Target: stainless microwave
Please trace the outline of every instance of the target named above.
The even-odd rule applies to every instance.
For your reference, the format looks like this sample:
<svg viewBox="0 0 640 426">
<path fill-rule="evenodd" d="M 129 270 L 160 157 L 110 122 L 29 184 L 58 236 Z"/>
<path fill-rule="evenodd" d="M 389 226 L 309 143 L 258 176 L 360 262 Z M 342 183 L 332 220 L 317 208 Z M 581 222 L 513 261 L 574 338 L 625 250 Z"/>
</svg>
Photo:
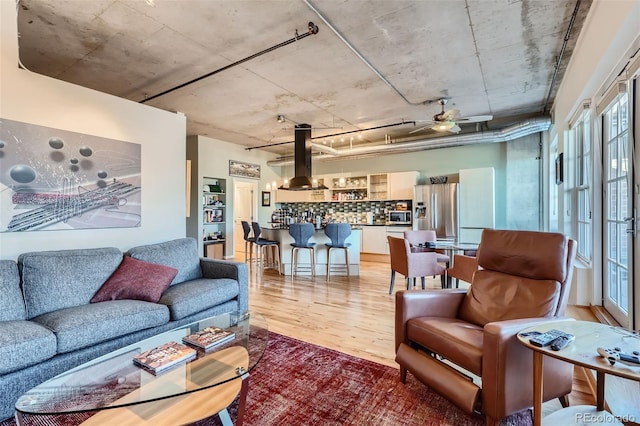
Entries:
<svg viewBox="0 0 640 426">
<path fill-rule="evenodd" d="M 411 212 L 407 210 L 408 211 L 389 211 L 388 213 L 387 222 L 391 224 L 412 224 L 411 216 Z"/>
</svg>

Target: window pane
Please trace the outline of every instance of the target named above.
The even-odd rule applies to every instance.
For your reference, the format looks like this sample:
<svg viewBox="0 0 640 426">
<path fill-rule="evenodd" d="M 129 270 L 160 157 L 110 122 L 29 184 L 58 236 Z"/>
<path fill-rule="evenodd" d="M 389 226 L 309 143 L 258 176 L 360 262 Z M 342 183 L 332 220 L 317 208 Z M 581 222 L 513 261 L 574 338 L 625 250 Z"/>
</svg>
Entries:
<svg viewBox="0 0 640 426">
<path fill-rule="evenodd" d="M 625 313 L 629 313 L 627 308 L 628 306 L 628 274 L 626 269 L 621 268 L 619 269 L 620 275 L 620 299 L 618 305 Z"/>
<path fill-rule="evenodd" d="M 612 300 L 617 301 L 617 283 L 616 272 L 617 266 L 613 263 L 609 263 L 608 272 L 608 284 L 609 290 L 608 295 Z"/>
</svg>

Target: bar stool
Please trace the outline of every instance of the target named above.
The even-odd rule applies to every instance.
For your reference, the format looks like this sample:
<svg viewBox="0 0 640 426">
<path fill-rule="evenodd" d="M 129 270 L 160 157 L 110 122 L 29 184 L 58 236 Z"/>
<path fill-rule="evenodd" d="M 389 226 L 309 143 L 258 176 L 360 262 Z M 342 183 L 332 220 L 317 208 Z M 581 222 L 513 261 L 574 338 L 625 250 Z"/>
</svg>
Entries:
<svg viewBox="0 0 640 426">
<path fill-rule="evenodd" d="M 347 223 L 328 223 L 325 228 L 325 233 L 331 241 L 330 243 L 325 243 L 325 245 L 328 249 L 327 254 L 327 279 L 329 278 L 331 267 L 331 251 L 334 249 L 344 250 L 345 254 L 346 268 L 347 276 L 350 276 L 349 261 L 349 251 L 350 243 L 345 243 L 346 238 L 351 234 L 351 226 Z"/>
<path fill-rule="evenodd" d="M 254 243 L 257 248 L 256 260 L 262 269 L 268 268 L 275 269 L 281 274 L 279 243 L 278 241 L 260 238 L 261 232 L 261 226 L 256 222 L 252 222 L 252 227 L 255 241 Z M 271 248 L 272 260 L 265 264 L 264 260 L 265 256 L 265 248 Z"/>
<path fill-rule="evenodd" d="M 251 225 L 246 221 L 241 221 L 242 226 L 244 234 L 245 246 L 244 254 L 245 256 L 245 264 L 247 261 L 247 248 L 249 248 L 249 254 L 248 261 L 251 262 L 252 260 L 252 256 L 253 246 L 255 243 L 255 238 L 249 236 L 252 231 Z"/>
<path fill-rule="evenodd" d="M 306 249 L 310 250 L 311 264 L 311 272 L 314 277 L 315 275 L 315 243 L 309 243 L 309 239 L 315 234 L 315 229 L 313 225 L 309 223 L 298 223 L 289 225 L 289 233 L 294 239 L 294 243 L 291 243 L 292 249 L 292 276 L 296 275 L 298 263 L 298 249 Z"/>
</svg>

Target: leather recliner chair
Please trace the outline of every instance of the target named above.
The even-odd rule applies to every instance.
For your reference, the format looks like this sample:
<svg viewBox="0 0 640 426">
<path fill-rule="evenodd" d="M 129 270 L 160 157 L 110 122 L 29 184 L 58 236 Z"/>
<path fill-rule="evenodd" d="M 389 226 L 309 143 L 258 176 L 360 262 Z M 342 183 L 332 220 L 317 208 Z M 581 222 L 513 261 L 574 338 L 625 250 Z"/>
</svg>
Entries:
<svg viewBox="0 0 640 426">
<path fill-rule="evenodd" d="M 395 332 L 396 360 L 400 366 L 401 380 L 405 383 L 407 371 L 467 412 L 482 412 L 485 416 L 487 425 L 498 425 L 501 419 L 533 405 L 533 352 L 518 342 L 516 335 L 522 329 L 563 318 L 569 293 L 575 252 L 575 242 L 562 234 L 527 231 L 493 230 L 484 229 L 477 257 L 480 269 L 474 273 L 472 284 L 468 290 L 400 291 L 396 295 Z M 565 407 L 568 403 L 567 396 L 572 389 L 573 365 L 548 357 L 544 361 L 544 402 L 558 397 Z"/>
</svg>

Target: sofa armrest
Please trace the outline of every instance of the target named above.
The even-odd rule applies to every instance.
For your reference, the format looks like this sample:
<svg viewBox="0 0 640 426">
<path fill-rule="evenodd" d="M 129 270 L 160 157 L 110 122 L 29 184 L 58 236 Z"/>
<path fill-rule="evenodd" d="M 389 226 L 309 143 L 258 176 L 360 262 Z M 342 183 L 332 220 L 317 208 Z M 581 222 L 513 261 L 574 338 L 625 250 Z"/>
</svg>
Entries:
<svg viewBox="0 0 640 426">
<path fill-rule="evenodd" d="M 409 319 L 425 316 L 456 318 L 458 312 L 459 306 L 464 298 L 466 290 L 456 289 L 452 290 L 420 291 L 404 290 L 396 292 L 395 321 L 395 344 L 396 352 L 401 342 L 407 343 L 406 338 L 406 324 Z"/>
<path fill-rule="evenodd" d="M 200 258 L 200 264 L 204 278 L 216 279 L 219 278 L 226 278 L 238 281 L 239 292 L 238 297 L 239 311 L 242 313 L 248 311 L 248 268 L 247 263 L 207 258 Z"/>
<path fill-rule="evenodd" d="M 533 402 L 533 351 L 520 343 L 517 338 L 517 334 L 524 329 L 549 322 L 566 321 L 574 321 L 570 318 L 530 318 L 510 320 L 488 323 L 484 327 L 482 371 L 483 412 L 494 418 L 502 418 L 510 414 L 532 406 Z M 571 390 L 573 377 L 573 365 L 551 358 L 546 358 L 544 364 L 544 380 L 545 386 L 544 397 L 545 401 L 568 394 Z"/>
</svg>

